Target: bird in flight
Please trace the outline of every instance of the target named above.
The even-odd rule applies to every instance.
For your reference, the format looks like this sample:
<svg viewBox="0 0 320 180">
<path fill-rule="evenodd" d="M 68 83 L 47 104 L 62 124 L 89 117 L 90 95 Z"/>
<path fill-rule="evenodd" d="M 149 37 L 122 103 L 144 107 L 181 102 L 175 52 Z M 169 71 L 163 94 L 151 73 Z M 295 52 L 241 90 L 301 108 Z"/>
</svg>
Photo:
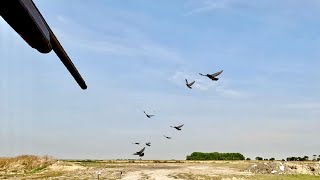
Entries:
<svg viewBox="0 0 320 180">
<path fill-rule="evenodd" d="M 145 144 L 148 146 L 151 146 L 151 142 L 149 142 Z"/>
<path fill-rule="evenodd" d="M 140 145 L 140 143 L 136 142 L 132 144 Z"/>
<path fill-rule="evenodd" d="M 163 135 L 165 138 L 170 139 L 173 137 L 170 137 Z"/>
<path fill-rule="evenodd" d="M 143 111 L 145 115 L 149 118 L 153 117 L 154 116 L 156 115 L 150 115 L 148 114 L 144 111 Z"/>
<path fill-rule="evenodd" d="M 143 157 L 144 155 L 144 154 L 145 146 L 144 148 L 137 152 L 132 155 L 139 155 L 139 157 Z"/>
<path fill-rule="evenodd" d="M 181 129 L 184 124 L 183 124 L 179 126 L 171 126 L 169 127 L 175 128 L 175 129 L 180 131 Z"/>
<path fill-rule="evenodd" d="M 220 79 L 216 77 L 218 76 L 224 71 L 222 70 L 213 74 L 206 74 L 206 75 L 199 73 L 201 76 L 205 76 L 209 78 L 213 81 L 217 81 Z"/>
<path fill-rule="evenodd" d="M 190 83 L 189 84 L 187 79 L 185 79 L 186 83 L 186 86 L 191 89 L 192 89 L 192 85 L 196 82 L 194 81 Z"/>
</svg>

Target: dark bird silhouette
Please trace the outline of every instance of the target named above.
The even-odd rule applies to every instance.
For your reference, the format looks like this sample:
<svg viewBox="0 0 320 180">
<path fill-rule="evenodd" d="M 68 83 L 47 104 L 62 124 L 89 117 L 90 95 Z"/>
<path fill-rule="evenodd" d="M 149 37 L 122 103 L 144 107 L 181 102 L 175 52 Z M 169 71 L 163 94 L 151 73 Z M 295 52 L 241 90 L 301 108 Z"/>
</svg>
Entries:
<svg viewBox="0 0 320 180">
<path fill-rule="evenodd" d="M 149 142 L 145 144 L 148 146 L 151 146 L 151 142 Z"/>
<path fill-rule="evenodd" d="M 190 83 L 189 84 L 187 79 L 185 79 L 186 83 L 186 86 L 191 89 L 192 89 L 192 85 L 196 82 L 194 81 Z"/>
<path fill-rule="evenodd" d="M 137 152 L 132 155 L 139 155 L 139 157 L 143 157 L 144 155 L 144 154 L 145 146 L 144 148 Z"/>
<path fill-rule="evenodd" d="M 184 124 L 183 124 L 179 126 L 171 126 L 169 127 L 175 128 L 175 129 L 180 131 L 181 129 Z"/>
<path fill-rule="evenodd" d="M 170 139 L 173 137 L 170 137 L 163 135 L 165 138 Z"/>
<path fill-rule="evenodd" d="M 132 144 L 140 145 L 140 143 L 136 142 Z"/>
<path fill-rule="evenodd" d="M 220 79 L 215 77 L 219 76 L 223 71 L 223 70 L 220 71 L 213 74 L 206 74 L 206 75 L 199 73 L 201 76 L 205 76 L 209 78 L 213 81 L 217 81 Z"/>
<path fill-rule="evenodd" d="M 148 114 L 144 111 L 143 111 L 145 115 L 149 118 L 153 117 L 154 116 L 156 115 L 150 115 Z"/>
</svg>

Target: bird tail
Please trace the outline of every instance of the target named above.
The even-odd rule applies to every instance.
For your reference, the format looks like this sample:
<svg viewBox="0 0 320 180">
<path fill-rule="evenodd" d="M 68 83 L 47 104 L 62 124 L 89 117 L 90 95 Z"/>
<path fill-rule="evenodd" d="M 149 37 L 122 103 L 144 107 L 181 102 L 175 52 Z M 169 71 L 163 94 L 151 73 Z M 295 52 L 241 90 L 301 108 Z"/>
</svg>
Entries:
<svg viewBox="0 0 320 180">
<path fill-rule="evenodd" d="M 218 78 L 213 78 L 212 80 L 214 81 L 218 81 L 220 79 Z"/>
</svg>

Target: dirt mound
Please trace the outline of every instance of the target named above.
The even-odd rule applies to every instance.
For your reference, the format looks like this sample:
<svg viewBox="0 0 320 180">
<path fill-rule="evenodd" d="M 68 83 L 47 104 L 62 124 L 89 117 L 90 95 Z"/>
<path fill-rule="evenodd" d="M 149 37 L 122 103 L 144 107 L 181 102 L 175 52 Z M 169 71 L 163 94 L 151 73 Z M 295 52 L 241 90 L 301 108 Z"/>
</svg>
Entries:
<svg viewBox="0 0 320 180">
<path fill-rule="evenodd" d="M 318 162 L 307 162 L 309 163 L 303 162 L 284 162 L 275 161 L 271 162 L 260 162 L 256 163 L 249 167 L 249 168 L 245 171 L 257 174 L 303 174 L 316 175 L 320 175 L 320 163 Z"/>
<path fill-rule="evenodd" d="M 55 171 L 73 171 L 86 169 L 85 167 L 75 164 L 71 162 L 58 161 L 56 162 L 47 168 L 48 170 Z"/>
<path fill-rule="evenodd" d="M 56 162 L 52 157 L 46 156 L 38 157 L 40 156 L 26 155 L 22 155 L 17 157 L 9 158 L 0 158 L 0 172 L 8 173 L 12 172 L 13 173 L 23 173 L 35 171 L 39 171 L 43 169 Z"/>
<path fill-rule="evenodd" d="M 289 174 L 305 174 L 316 175 L 320 175 L 320 163 L 318 162 L 313 162 L 303 163 L 295 162 L 297 163 L 288 162 L 286 164 L 288 171 Z"/>
</svg>

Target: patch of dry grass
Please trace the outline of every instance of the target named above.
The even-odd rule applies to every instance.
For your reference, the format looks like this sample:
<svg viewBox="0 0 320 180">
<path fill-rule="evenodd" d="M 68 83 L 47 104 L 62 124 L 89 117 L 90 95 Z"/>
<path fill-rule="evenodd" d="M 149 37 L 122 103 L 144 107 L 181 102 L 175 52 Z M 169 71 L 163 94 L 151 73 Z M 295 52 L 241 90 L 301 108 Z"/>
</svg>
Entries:
<svg viewBox="0 0 320 180">
<path fill-rule="evenodd" d="M 308 175 L 301 174 L 291 175 L 272 175 L 266 174 L 264 175 L 256 175 L 249 178 L 251 180 L 319 180 L 320 178 L 320 176 Z"/>
<path fill-rule="evenodd" d="M 174 174 L 168 175 L 168 177 L 176 179 L 180 179 L 197 180 L 219 180 L 223 179 L 221 177 L 217 177 L 205 175 L 199 174 L 183 173 L 176 173 L 178 174 Z"/>
<path fill-rule="evenodd" d="M 227 167 L 236 169 L 242 171 L 246 170 L 255 163 L 251 162 L 245 161 L 213 161 L 215 162 L 211 162 L 210 165 L 216 167 Z"/>
<path fill-rule="evenodd" d="M 34 173 L 40 171 L 44 169 L 55 162 L 57 161 L 52 158 L 53 157 L 47 156 L 42 156 L 42 157 L 30 155 L 22 155 L 17 157 L 9 158 L 0 158 L 0 171 L 3 171 L 9 173 Z"/>
</svg>

